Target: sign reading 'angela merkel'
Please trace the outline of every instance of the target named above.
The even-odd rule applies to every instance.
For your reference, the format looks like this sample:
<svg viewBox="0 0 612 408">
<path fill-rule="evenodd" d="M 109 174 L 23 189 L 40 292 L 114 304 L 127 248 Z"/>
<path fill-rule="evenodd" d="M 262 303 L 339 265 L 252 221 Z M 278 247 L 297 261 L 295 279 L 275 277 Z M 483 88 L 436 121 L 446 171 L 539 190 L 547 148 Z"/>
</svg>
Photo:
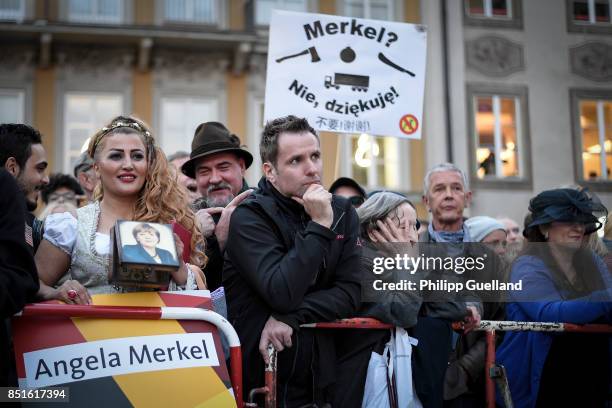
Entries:
<svg viewBox="0 0 612 408">
<path fill-rule="evenodd" d="M 352 133 L 361 133 L 419 139 L 421 134 L 422 112 L 425 79 L 426 33 L 424 26 L 384 21 L 317 14 L 274 11 L 271 19 L 267 72 L 265 108 L 265 121 L 291 114 L 306 118 L 317 130 Z"/>
</svg>

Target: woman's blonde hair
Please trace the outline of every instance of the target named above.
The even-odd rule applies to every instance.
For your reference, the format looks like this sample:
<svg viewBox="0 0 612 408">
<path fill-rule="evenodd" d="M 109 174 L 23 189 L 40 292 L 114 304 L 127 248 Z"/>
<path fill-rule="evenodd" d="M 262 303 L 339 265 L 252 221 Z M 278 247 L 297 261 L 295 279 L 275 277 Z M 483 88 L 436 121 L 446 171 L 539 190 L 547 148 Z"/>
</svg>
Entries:
<svg viewBox="0 0 612 408">
<path fill-rule="evenodd" d="M 88 149 L 89 156 L 93 158 L 96 163 L 99 159 L 99 153 L 102 149 L 103 139 L 107 136 L 117 134 L 138 134 L 145 146 L 148 168 L 145 181 L 134 207 L 134 221 L 144 221 L 168 224 L 174 222 L 181 224 L 187 231 L 192 231 L 191 242 L 191 263 L 204 267 L 207 259 L 203 251 L 204 240 L 195 221 L 195 216 L 189 206 L 189 199 L 186 189 L 177 181 L 178 175 L 172 171 L 164 153 L 157 145 L 148 127 L 143 121 L 131 116 L 117 116 L 109 124 L 101 129 L 91 138 Z M 102 183 L 98 182 L 94 194 L 94 200 L 102 200 L 104 193 Z"/>
<path fill-rule="evenodd" d="M 606 220 L 604 228 L 604 238 L 610 240 L 612 240 L 612 213 L 609 213 Z"/>
<path fill-rule="evenodd" d="M 584 237 L 583 243 L 583 247 L 590 249 L 592 251 L 599 256 L 602 257 L 606 256 L 609 252 L 605 244 L 598 235 L 597 233 L 593 233 Z"/>
</svg>

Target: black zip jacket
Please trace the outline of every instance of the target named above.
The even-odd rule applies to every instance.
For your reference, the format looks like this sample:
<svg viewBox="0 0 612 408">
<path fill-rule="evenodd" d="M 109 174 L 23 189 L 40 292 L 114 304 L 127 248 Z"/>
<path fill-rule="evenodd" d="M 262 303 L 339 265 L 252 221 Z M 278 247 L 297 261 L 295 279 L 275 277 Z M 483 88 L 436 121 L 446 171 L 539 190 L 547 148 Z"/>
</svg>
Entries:
<svg viewBox="0 0 612 408">
<path fill-rule="evenodd" d="M 14 358 L 10 354 L 10 341 L 4 319 L 10 317 L 21 310 L 27 302 L 34 301 L 39 288 L 39 282 L 31 247 L 26 243 L 25 234 L 25 219 L 26 211 L 25 200 L 14 178 L 5 169 L 0 169 L 0 190 L 2 194 L 0 198 L 0 338 L 0 386 L 13 386 L 17 384 L 9 384 L 9 372 L 14 372 Z"/>
<path fill-rule="evenodd" d="M 335 352 L 334 337 L 327 331 L 299 328 L 299 324 L 328 321 L 354 316 L 360 305 L 360 255 L 357 214 L 348 200 L 334 195 L 332 202 L 334 216 L 331 230 L 312 221 L 301 205 L 280 193 L 262 177 L 258 190 L 235 210 L 232 216 L 225 256 L 223 279 L 227 297 L 229 319 L 237 331 L 242 344 L 243 358 L 244 390 L 245 396 L 251 388 L 263 386 L 264 366 L 258 347 L 262 331 L 270 315 L 294 328 L 293 347 L 279 355 L 279 383 L 290 382 L 296 363 L 310 368 L 313 373 L 312 392 L 327 387 L 333 382 L 335 365 Z M 304 350 L 298 351 L 300 341 L 303 336 L 314 336 L 302 344 L 312 344 L 311 351 L 305 358 L 312 361 L 296 361 L 298 354 L 302 359 Z M 279 389 L 279 402 L 283 405 L 283 389 Z"/>
</svg>

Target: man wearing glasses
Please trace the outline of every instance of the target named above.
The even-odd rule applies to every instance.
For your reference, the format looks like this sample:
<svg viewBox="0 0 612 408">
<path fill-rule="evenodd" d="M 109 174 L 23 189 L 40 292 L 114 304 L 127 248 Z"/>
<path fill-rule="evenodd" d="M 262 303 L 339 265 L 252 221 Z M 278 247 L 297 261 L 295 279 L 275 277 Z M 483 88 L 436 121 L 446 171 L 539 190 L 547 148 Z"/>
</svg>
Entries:
<svg viewBox="0 0 612 408">
<path fill-rule="evenodd" d="M 67 203 L 71 204 L 75 207 L 77 207 L 79 198 L 85 193 L 75 178 L 66 174 L 55 173 L 49 179 L 49 183 L 41 189 L 41 197 L 44 203 L 47 205 L 55 203 Z"/>
</svg>

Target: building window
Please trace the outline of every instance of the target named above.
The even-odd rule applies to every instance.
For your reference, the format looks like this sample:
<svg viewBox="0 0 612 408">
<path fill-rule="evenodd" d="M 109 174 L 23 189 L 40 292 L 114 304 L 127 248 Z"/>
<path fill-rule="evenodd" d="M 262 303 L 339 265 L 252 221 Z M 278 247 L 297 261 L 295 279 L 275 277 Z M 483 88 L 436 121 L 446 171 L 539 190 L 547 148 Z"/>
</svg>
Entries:
<svg viewBox="0 0 612 408">
<path fill-rule="evenodd" d="M 25 0 L 0 0 L 0 21 L 22 21 L 25 16 Z"/>
<path fill-rule="evenodd" d="M 601 180 L 611 180 L 612 160 L 612 101 L 600 100 L 580 100 L 580 122 L 582 142 L 582 146 L 583 179 L 592 181 Z"/>
<path fill-rule="evenodd" d="M 271 15 L 272 11 L 276 9 L 280 10 L 302 12 L 308 11 L 308 4 L 307 0 L 255 0 L 255 21 L 257 26 L 266 26 L 270 24 Z"/>
<path fill-rule="evenodd" d="M 469 0 L 466 2 L 467 14 L 473 17 L 488 18 L 511 19 L 512 15 L 511 0 Z"/>
<path fill-rule="evenodd" d="M 161 98 L 161 132 L 158 136 L 159 144 L 167 155 L 171 154 L 181 150 L 191 152 L 191 143 L 194 136 L 194 131 L 200 123 L 219 120 L 219 101 L 215 98 L 206 98 L 182 96 L 167 96 Z"/>
<path fill-rule="evenodd" d="M 219 6 L 217 0 L 166 0 L 164 3 L 164 18 L 166 22 L 203 24 L 212 25 L 217 25 L 219 22 Z"/>
<path fill-rule="evenodd" d="M 464 22 L 468 25 L 493 27 L 504 28 L 522 28 L 522 7 L 521 0 L 464 0 Z"/>
<path fill-rule="evenodd" d="M 517 148 L 518 142 L 517 113 L 521 103 L 517 97 L 491 96 L 475 96 L 475 124 L 477 148 L 476 153 L 478 167 L 477 173 L 478 179 L 493 178 L 520 177 L 518 154 Z"/>
<path fill-rule="evenodd" d="M 598 24 L 611 24 L 611 8 L 612 0 L 576 0 L 572 2 L 572 18 L 575 23 Z"/>
<path fill-rule="evenodd" d="M 600 33 L 612 34 L 612 0 L 567 0 L 567 13 L 568 31 L 573 32 Z"/>
<path fill-rule="evenodd" d="M 73 92 L 65 94 L 64 102 L 65 106 L 64 113 L 64 140 L 63 171 L 71 175 L 76 160 L 82 151 L 86 150 L 89 142 L 89 138 L 93 135 L 113 118 L 119 115 L 123 112 L 123 97 L 121 94 L 109 93 L 98 93 L 94 94 L 86 93 Z"/>
<path fill-rule="evenodd" d="M 572 90 L 571 94 L 574 123 L 574 136 L 577 160 L 577 181 L 587 185 L 591 184 L 596 187 L 604 183 L 609 183 L 612 179 L 612 92 Z M 607 189 L 612 190 L 612 185 L 608 184 Z"/>
<path fill-rule="evenodd" d="M 507 182 L 522 187 L 530 179 L 527 154 L 528 147 L 525 122 L 526 116 L 526 90 L 488 89 L 468 86 L 471 138 L 471 178 L 481 185 L 493 185 L 498 182 Z"/>
<path fill-rule="evenodd" d="M 120 0 L 69 0 L 68 13 L 68 19 L 70 22 L 85 23 L 118 24 L 124 22 L 124 2 Z"/>
<path fill-rule="evenodd" d="M 21 90 L 16 90 L 0 89 L 0 123 L 25 123 L 25 118 L 24 114 L 25 110 L 25 92 Z"/>
<path fill-rule="evenodd" d="M 399 158 L 409 156 L 407 140 L 391 137 L 376 137 L 366 134 L 341 134 L 340 141 L 342 162 L 340 171 L 342 176 L 351 177 L 368 190 L 387 189 L 398 191 L 410 191 L 408 161 Z"/>
<path fill-rule="evenodd" d="M 394 15 L 395 13 L 393 0 L 342 0 L 341 5 L 342 14 L 351 17 L 384 20 L 394 20 Z"/>
</svg>

